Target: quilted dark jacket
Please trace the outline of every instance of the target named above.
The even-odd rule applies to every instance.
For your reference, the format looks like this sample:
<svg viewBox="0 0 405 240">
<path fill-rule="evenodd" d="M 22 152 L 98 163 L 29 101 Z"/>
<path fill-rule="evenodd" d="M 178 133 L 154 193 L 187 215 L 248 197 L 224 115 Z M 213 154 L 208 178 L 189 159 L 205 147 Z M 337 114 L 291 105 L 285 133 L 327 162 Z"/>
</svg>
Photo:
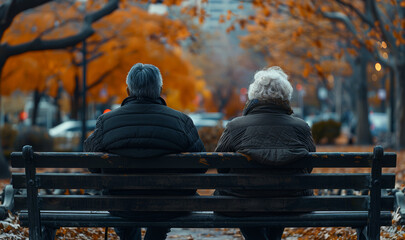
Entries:
<svg viewBox="0 0 405 240">
<path fill-rule="evenodd" d="M 244 111 L 244 115 L 229 122 L 217 145 L 216 152 L 238 152 L 250 156 L 253 160 L 263 164 L 274 166 L 285 165 L 291 165 L 292 169 L 233 169 L 219 170 L 220 172 L 239 173 L 255 173 L 260 174 L 273 173 L 284 175 L 295 173 L 310 173 L 313 169 L 294 169 L 294 163 L 301 157 L 306 155 L 310 152 L 315 152 L 316 148 L 312 136 L 311 131 L 306 122 L 298 118 L 292 116 L 292 111 L 288 104 L 277 104 L 269 102 L 260 102 L 256 100 L 249 103 Z M 311 194 L 310 191 L 272 191 L 268 190 L 264 191 L 246 190 L 230 190 L 218 192 L 223 195 L 232 195 L 242 197 L 269 196 L 285 196 L 304 195 Z"/>
<path fill-rule="evenodd" d="M 173 153 L 188 152 L 204 152 L 205 148 L 190 117 L 180 112 L 167 107 L 165 101 L 161 98 L 155 100 L 151 99 L 137 99 L 133 97 L 128 97 L 123 102 L 121 107 L 100 116 L 97 121 L 95 130 L 84 143 L 84 151 L 89 152 L 106 152 L 134 158 L 134 160 L 147 161 L 151 158 Z M 124 191 L 120 190 L 114 191 L 109 191 L 108 194 L 118 194 L 122 193 L 131 194 L 145 194 L 150 195 L 156 193 L 160 195 L 186 195 L 195 194 L 194 190 L 180 192 L 171 190 L 171 191 L 162 189 L 154 191 Z M 104 169 L 104 173 L 152 173 L 156 172 L 173 173 L 180 173 L 180 170 L 142 169 Z M 93 172 L 99 172 L 101 169 L 88 169 Z M 196 169 L 195 172 L 205 172 L 205 169 Z"/>
<path fill-rule="evenodd" d="M 203 144 L 199 137 L 198 133 L 190 117 L 180 112 L 167 107 L 165 101 L 161 98 L 156 100 L 148 99 L 137 99 L 133 97 L 129 97 L 124 100 L 121 107 L 112 111 L 102 115 L 98 118 L 95 131 L 84 143 L 84 150 L 90 152 L 108 152 L 134 158 L 150 158 L 172 153 L 189 152 L 198 152 L 205 151 Z"/>
</svg>

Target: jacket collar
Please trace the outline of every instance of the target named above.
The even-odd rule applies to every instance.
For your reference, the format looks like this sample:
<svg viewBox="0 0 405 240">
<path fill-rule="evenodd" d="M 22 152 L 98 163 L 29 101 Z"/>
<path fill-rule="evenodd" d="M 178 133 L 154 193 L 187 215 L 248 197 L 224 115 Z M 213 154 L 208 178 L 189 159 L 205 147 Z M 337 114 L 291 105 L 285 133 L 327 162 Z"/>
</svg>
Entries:
<svg viewBox="0 0 405 240">
<path fill-rule="evenodd" d="M 282 113 L 290 115 L 294 113 L 290 105 L 289 101 L 282 101 L 278 99 L 262 100 L 254 99 L 247 101 L 247 102 L 243 111 L 243 115 L 262 113 Z"/>
<path fill-rule="evenodd" d="M 167 105 L 164 99 L 160 97 L 156 99 L 147 98 L 130 96 L 130 97 L 125 98 L 122 103 L 121 106 L 123 106 L 127 104 L 137 104 L 135 103 L 142 104 L 158 104 L 162 105 L 167 106 Z"/>
</svg>

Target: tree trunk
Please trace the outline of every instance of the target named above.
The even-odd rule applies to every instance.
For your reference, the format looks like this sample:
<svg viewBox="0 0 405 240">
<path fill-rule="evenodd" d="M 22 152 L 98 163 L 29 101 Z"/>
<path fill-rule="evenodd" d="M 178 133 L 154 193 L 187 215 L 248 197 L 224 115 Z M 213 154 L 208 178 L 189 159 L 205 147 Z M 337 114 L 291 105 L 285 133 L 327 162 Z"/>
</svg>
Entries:
<svg viewBox="0 0 405 240">
<path fill-rule="evenodd" d="M 405 149 L 405 64 L 404 64 L 397 67 L 396 80 L 396 92 L 396 127 L 396 145 L 398 150 L 403 149 Z"/>
<path fill-rule="evenodd" d="M 368 99 L 367 92 L 368 94 L 367 83 L 367 72 L 368 54 L 366 49 L 362 48 L 358 57 L 358 65 L 355 66 L 359 68 L 359 75 L 357 79 L 357 84 L 356 88 L 357 92 L 356 96 L 357 96 L 356 112 L 357 120 L 356 133 L 357 139 L 356 143 L 359 145 L 365 145 L 373 143 L 371 134 L 370 129 L 370 125 L 368 117 Z"/>
<path fill-rule="evenodd" d="M 56 97 L 54 99 L 54 104 L 56 108 L 56 118 L 52 125 L 53 126 L 55 126 L 61 123 L 62 121 L 62 117 L 61 106 L 59 101 L 60 101 L 63 90 L 63 87 L 59 85 Z"/>
<path fill-rule="evenodd" d="M 71 98 L 71 119 L 78 120 L 78 114 L 80 107 L 80 101 L 81 99 L 80 94 L 79 81 L 79 77 L 76 73 L 75 78 L 75 86 L 73 96 L 69 97 Z"/>
<path fill-rule="evenodd" d="M 10 177 L 11 175 L 8 162 L 7 161 L 4 155 L 2 144 L 2 138 L 0 134 L 0 179 L 6 179 Z M 0 109 L 1 107 L 1 102 L 2 98 L 1 91 L 1 75 L 4 64 L 6 59 L 0 53 Z M 2 118 L 3 117 L 1 113 L 1 108 L 0 110 L 0 118 Z"/>
<path fill-rule="evenodd" d="M 39 108 L 40 101 L 43 95 L 43 93 L 38 91 L 39 90 L 35 90 L 33 94 L 33 104 L 31 120 L 31 124 L 32 126 L 37 125 L 37 121 Z"/>
</svg>

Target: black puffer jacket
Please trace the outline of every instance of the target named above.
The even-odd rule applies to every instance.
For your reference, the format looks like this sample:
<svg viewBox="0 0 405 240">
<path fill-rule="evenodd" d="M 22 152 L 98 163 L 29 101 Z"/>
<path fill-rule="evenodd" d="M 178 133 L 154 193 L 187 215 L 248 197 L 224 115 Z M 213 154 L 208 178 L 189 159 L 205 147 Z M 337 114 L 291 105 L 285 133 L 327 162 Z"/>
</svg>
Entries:
<svg viewBox="0 0 405 240">
<path fill-rule="evenodd" d="M 165 101 L 161 98 L 155 100 L 149 99 L 137 99 L 133 97 L 128 97 L 123 102 L 120 108 L 104 114 L 99 117 L 97 121 L 95 130 L 84 143 L 84 151 L 89 152 L 106 152 L 134 158 L 134 160 L 147 161 L 151 158 L 173 153 L 188 152 L 204 152 L 205 148 L 190 117 L 180 112 L 167 107 Z M 105 193 L 109 194 L 172 195 L 191 195 L 195 194 L 195 190 L 185 191 L 163 190 L 135 190 L 127 191 L 123 190 L 105 191 Z M 174 169 L 172 170 L 163 169 L 104 169 L 104 173 L 181 173 L 182 171 Z M 193 169 L 193 172 L 205 172 L 207 169 Z M 88 169 L 92 172 L 100 172 L 100 169 Z"/>
<path fill-rule="evenodd" d="M 217 152 L 239 152 L 250 156 L 253 160 L 263 164 L 274 166 L 285 165 L 291 165 L 292 169 L 236 169 L 218 170 L 221 172 L 255 173 L 260 174 L 273 173 L 284 175 L 295 173 L 310 173 L 313 169 L 293 169 L 294 162 L 301 157 L 316 151 L 315 145 L 313 141 L 311 131 L 306 122 L 298 118 L 291 116 L 292 111 L 288 103 L 274 102 L 261 102 L 253 99 L 247 106 L 244 111 L 244 116 L 236 118 L 229 123 L 226 128 L 220 139 L 216 149 Z M 231 190 L 226 191 L 219 191 L 220 194 L 244 197 L 267 196 L 284 196 L 303 195 L 312 194 L 308 191 L 279 191 Z"/>
<path fill-rule="evenodd" d="M 203 144 L 198 135 L 198 133 L 190 117 L 180 112 L 167 107 L 165 102 L 162 98 L 154 100 L 150 99 L 137 99 L 133 97 L 129 97 L 124 100 L 121 107 L 112 111 L 102 115 L 98 118 L 95 131 L 84 143 L 84 150 L 90 152 L 107 152 L 135 158 L 150 158 L 172 153 L 189 152 L 198 152 L 205 151 Z"/>
</svg>

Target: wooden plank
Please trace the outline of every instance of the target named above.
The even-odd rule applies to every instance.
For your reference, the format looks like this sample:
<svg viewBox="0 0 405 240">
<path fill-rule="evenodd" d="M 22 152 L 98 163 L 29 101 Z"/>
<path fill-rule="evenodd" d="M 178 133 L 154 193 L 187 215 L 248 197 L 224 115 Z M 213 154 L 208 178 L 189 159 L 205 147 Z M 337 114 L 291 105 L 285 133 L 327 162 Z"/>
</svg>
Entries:
<svg viewBox="0 0 405 240">
<path fill-rule="evenodd" d="M 171 175 L 167 174 L 145 175 L 122 175 L 100 174 L 62 173 L 44 173 L 36 175 L 41 189 L 46 189 L 138 189 L 214 189 L 368 189 L 370 184 L 370 174 L 304 174 L 300 174 L 293 176 L 274 175 L 220 174 L 185 174 Z M 24 173 L 14 173 L 12 179 L 14 188 L 26 188 L 26 182 Z M 384 174 L 381 183 L 382 188 L 394 188 L 395 184 L 395 174 Z"/>
<path fill-rule="evenodd" d="M 292 165 L 282 166 L 273 166 L 258 164 L 251 161 L 244 155 L 237 153 L 195 153 L 173 154 L 154 159 L 134 159 L 121 157 L 113 154 L 99 153 L 85 153 L 79 152 L 69 153 L 47 152 L 36 152 L 34 155 L 34 160 L 36 167 L 45 168 L 121 168 L 125 169 L 130 168 L 137 168 L 146 169 L 159 167 L 160 168 L 176 169 L 183 168 L 291 168 L 291 166 L 298 168 L 312 167 L 327 168 L 336 167 L 334 168 L 349 167 L 357 168 L 360 167 L 370 167 L 373 157 L 372 153 L 311 153 L 304 159 L 298 161 Z M 382 163 L 382 167 L 396 167 L 396 153 L 385 153 Z M 11 161 L 12 167 L 19 168 L 24 167 L 24 163 L 20 152 L 13 152 L 11 155 Z"/>
<path fill-rule="evenodd" d="M 85 212 L 81 213 L 63 212 L 53 212 L 41 211 L 41 218 L 43 225 L 51 227 L 115 227 L 119 226 L 146 227 L 158 226 L 171 227 L 201 227 L 205 228 L 210 227 L 230 227 L 253 226 L 274 226 L 297 227 L 358 227 L 363 226 L 367 223 L 368 215 L 367 211 L 359 212 L 333 212 L 329 211 L 323 212 L 317 212 L 295 215 L 271 215 L 263 217 L 230 217 L 204 212 L 194 213 L 184 217 L 179 217 L 174 219 L 149 221 L 142 219 L 130 219 L 113 216 L 108 213 L 97 213 Z M 392 225 L 390 212 L 382 212 L 381 217 L 381 223 L 386 226 Z M 27 226 L 27 214 L 24 212 L 18 216 L 22 226 Z"/>
<path fill-rule="evenodd" d="M 314 211 L 364 211 L 368 209 L 368 196 L 317 196 L 281 198 L 241 198 L 221 196 L 183 196 L 164 197 L 114 196 L 71 195 L 70 195 L 42 195 L 40 198 L 40 209 L 45 210 L 93 210 L 98 211 L 102 210 L 125 211 L 208 211 L 235 212 L 295 212 L 299 211 L 303 212 Z M 394 200 L 394 196 L 384 196 L 381 202 L 381 210 L 386 211 L 393 210 Z M 18 194 L 15 198 L 15 206 L 16 210 L 26 209 L 26 196 Z"/>
</svg>

